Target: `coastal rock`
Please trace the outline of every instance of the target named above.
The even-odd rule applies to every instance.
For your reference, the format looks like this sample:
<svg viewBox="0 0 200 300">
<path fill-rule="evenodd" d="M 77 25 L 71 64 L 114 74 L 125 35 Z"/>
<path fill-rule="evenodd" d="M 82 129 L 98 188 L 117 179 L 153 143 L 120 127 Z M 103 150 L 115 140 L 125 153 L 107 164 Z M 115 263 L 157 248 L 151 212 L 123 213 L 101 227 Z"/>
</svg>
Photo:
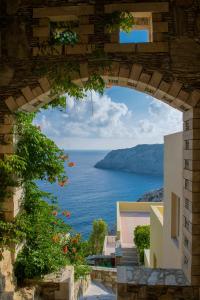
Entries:
<svg viewBox="0 0 200 300">
<path fill-rule="evenodd" d="M 162 188 L 152 191 L 149 192 L 144 194 L 144 195 L 137 200 L 137 202 L 162 202 L 163 200 L 164 193 L 164 189 Z"/>
<path fill-rule="evenodd" d="M 103 160 L 99 161 L 95 166 L 96 168 L 105 169 L 109 169 L 128 172 L 140 174 L 144 174 L 158 176 L 163 176 L 163 160 L 164 144 L 141 144 L 143 145 L 138 145 L 132 148 L 114 150 L 108 153 Z"/>
</svg>

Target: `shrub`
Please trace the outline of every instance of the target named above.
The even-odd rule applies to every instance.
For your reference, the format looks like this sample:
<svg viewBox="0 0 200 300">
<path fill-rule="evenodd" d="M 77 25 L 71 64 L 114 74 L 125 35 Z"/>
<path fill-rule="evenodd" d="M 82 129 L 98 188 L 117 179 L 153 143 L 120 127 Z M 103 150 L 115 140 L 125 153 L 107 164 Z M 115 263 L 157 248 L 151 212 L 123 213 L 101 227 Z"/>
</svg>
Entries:
<svg viewBox="0 0 200 300">
<path fill-rule="evenodd" d="M 93 224 L 93 228 L 91 234 L 89 238 L 89 243 L 92 255 L 93 254 L 100 254 L 102 253 L 105 236 L 107 235 L 108 231 L 108 227 L 105 221 L 101 219 L 97 220 L 94 220 Z"/>
<path fill-rule="evenodd" d="M 139 252 L 140 260 L 140 261 L 143 265 L 144 261 L 144 249 L 149 249 L 150 247 L 150 226 L 148 225 L 145 225 L 141 226 L 137 226 L 134 231 L 134 242 Z"/>
</svg>

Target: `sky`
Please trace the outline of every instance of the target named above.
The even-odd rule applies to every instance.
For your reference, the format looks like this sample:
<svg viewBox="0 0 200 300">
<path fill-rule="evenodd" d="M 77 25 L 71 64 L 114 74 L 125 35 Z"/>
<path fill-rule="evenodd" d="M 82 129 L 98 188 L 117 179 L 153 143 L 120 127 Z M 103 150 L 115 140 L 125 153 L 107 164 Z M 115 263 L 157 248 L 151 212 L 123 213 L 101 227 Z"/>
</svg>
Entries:
<svg viewBox="0 0 200 300">
<path fill-rule="evenodd" d="M 150 96 L 132 89 L 121 87 L 114 87 L 106 89 L 103 97 L 94 92 L 89 92 L 84 100 L 80 101 L 76 101 L 70 97 L 66 97 L 67 109 L 62 112 L 57 109 L 41 110 L 36 119 L 35 124 L 40 126 L 42 131 L 60 147 L 67 150 L 77 149 L 82 150 L 99 150 L 97 149 L 107 150 L 132 147 L 138 144 L 146 144 L 163 143 L 163 136 L 176 132 L 182 131 L 182 113 L 154 98 Z M 137 42 L 148 42 L 148 32 L 144 30 L 137 30 L 128 34 L 120 31 L 120 43 Z"/>
<path fill-rule="evenodd" d="M 59 147 L 69 150 L 75 149 L 86 150 L 90 149 L 95 150 L 99 149 L 106 150 L 132 147 L 138 144 L 146 144 L 163 143 L 163 136 L 182 130 L 182 113 L 154 98 L 150 96 L 132 89 L 121 87 L 114 87 L 107 89 L 102 97 L 96 92 L 88 92 L 85 100 L 77 101 L 70 97 L 66 97 L 67 107 L 65 111 L 61 111 L 57 109 L 41 110 L 36 119 L 35 122 L 47 136 L 54 140 Z"/>
</svg>

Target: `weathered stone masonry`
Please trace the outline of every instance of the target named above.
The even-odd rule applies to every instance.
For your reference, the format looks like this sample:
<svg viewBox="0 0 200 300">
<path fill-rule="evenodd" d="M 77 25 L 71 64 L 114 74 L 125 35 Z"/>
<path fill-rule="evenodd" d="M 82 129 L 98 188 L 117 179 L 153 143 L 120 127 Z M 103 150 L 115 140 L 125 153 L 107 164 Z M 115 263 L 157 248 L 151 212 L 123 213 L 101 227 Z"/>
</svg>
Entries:
<svg viewBox="0 0 200 300">
<path fill-rule="evenodd" d="M 78 63 L 80 67 L 80 72 L 70 74 L 76 84 L 82 85 L 94 70 L 102 76 L 108 85 L 117 85 L 132 88 L 151 95 L 160 100 L 184 112 L 184 168 L 183 172 L 184 180 L 184 233 L 183 269 L 189 281 L 194 285 L 200 285 L 200 223 L 200 153 L 200 54 L 200 0 L 174 0 L 168 1 L 148 0 L 108 0 L 86 1 L 73 0 L 69 1 L 59 0 L 34 1 L 26 0 L 0 0 L 0 7 L 0 105 L 0 156 L 14 153 L 13 114 L 16 110 L 33 111 L 52 100 L 50 96 L 51 83 L 45 75 L 39 76 L 36 72 L 36 66 L 41 65 L 49 66 L 55 64 L 62 67 L 63 63 L 68 61 Z M 152 35 L 150 43 L 130 44 L 119 44 L 119 32 L 107 33 L 102 22 L 104 14 L 110 13 L 116 10 L 127 11 L 142 14 L 147 14 L 151 16 L 151 25 Z M 48 40 L 50 22 L 56 21 L 69 20 L 70 18 L 79 21 L 78 31 L 81 38 L 79 43 L 73 47 L 69 46 L 58 46 L 55 52 L 42 54 L 37 44 Z M 14 218 L 19 209 L 20 190 L 11 199 L 6 199 L 2 209 L 3 216 L 8 220 Z M 110 61 L 110 70 L 99 68 L 102 61 Z M 100 60 L 94 55 L 96 49 L 105 54 Z"/>
</svg>

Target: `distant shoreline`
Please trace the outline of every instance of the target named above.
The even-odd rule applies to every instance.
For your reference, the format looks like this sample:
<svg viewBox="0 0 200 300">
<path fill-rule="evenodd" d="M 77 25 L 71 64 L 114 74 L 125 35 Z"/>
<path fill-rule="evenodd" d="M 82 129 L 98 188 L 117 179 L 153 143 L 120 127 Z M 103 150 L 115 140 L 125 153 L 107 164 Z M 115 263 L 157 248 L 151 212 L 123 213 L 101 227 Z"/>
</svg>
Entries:
<svg viewBox="0 0 200 300">
<path fill-rule="evenodd" d="M 164 189 L 162 188 L 158 189 L 157 189 L 146 193 L 141 196 L 136 202 L 162 202 L 164 197 Z"/>
</svg>

